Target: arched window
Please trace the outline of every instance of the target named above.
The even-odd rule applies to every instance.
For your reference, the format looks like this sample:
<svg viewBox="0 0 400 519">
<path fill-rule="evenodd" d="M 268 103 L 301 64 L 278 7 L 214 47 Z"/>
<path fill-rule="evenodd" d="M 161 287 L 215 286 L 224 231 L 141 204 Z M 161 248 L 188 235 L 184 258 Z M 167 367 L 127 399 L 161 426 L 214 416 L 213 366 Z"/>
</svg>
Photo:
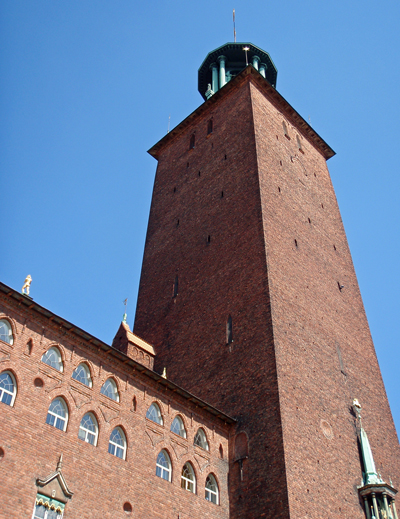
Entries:
<svg viewBox="0 0 400 519">
<path fill-rule="evenodd" d="M 15 400 L 16 392 L 16 383 L 13 375 L 9 372 L 4 372 L 0 374 L 0 401 L 10 406 L 13 406 Z"/>
<path fill-rule="evenodd" d="M 172 472 L 171 463 L 168 453 L 164 450 L 162 450 L 159 454 L 157 458 L 156 465 L 156 475 L 161 478 L 166 480 L 167 481 L 171 481 L 171 476 Z"/>
<path fill-rule="evenodd" d="M 202 448 L 207 451 L 209 450 L 209 446 L 204 430 L 201 428 L 199 428 L 194 438 L 194 445 L 195 445 Z"/>
<path fill-rule="evenodd" d="M 110 378 L 106 380 L 101 389 L 101 393 L 111 399 L 115 401 L 119 402 L 119 395 L 116 383 L 113 379 Z"/>
<path fill-rule="evenodd" d="M 83 416 L 79 427 L 78 438 L 96 447 L 98 435 L 98 426 L 97 421 L 95 417 L 92 413 L 88 413 Z"/>
<path fill-rule="evenodd" d="M 67 430 L 66 429 L 68 418 L 68 409 L 63 399 L 59 397 L 53 400 L 50 405 L 47 414 L 46 423 L 63 431 Z"/>
<path fill-rule="evenodd" d="M 117 426 L 112 432 L 110 436 L 109 443 L 108 452 L 113 455 L 122 459 L 125 459 L 126 455 L 126 440 L 125 435 L 121 428 Z"/>
<path fill-rule="evenodd" d="M 207 135 L 211 134 L 213 131 L 213 121 L 211 118 L 208 122 L 207 127 Z"/>
<path fill-rule="evenodd" d="M 72 375 L 72 378 L 80 382 L 89 387 L 92 387 L 92 382 L 89 368 L 88 367 L 85 363 L 80 363 L 74 371 Z"/>
<path fill-rule="evenodd" d="M 194 149 L 195 147 L 195 134 L 192 134 L 190 140 L 190 144 L 189 149 Z"/>
<path fill-rule="evenodd" d="M 194 471 L 192 466 L 188 461 L 183 467 L 181 477 L 181 487 L 193 493 L 197 492 L 196 491 L 196 481 Z"/>
<path fill-rule="evenodd" d="M 8 320 L 4 319 L 0 319 L 0 340 L 1 340 L 11 345 L 13 344 L 13 340 L 14 340 L 11 326 Z"/>
<path fill-rule="evenodd" d="M 55 347 L 52 347 L 44 353 L 41 359 L 42 362 L 52 367 L 61 372 L 63 372 L 63 365 L 61 355 L 59 349 Z"/>
<path fill-rule="evenodd" d="M 214 476 L 210 473 L 207 477 L 205 485 L 205 499 L 213 503 L 218 505 L 219 503 L 219 491 L 217 483 Z"/>
<path fill-rule="evenodd" d="M 178 416 L 176 416 L 173 421 L 171 425 L 171 431 L 180 436 L 184 438 L 187 436 L 185 427 L 182 419 Z"/>
<path fill-rule="evenodd" d="M 152 403 L 150 407 L 148 409 L 146 414 L 146 418 L 147 418 L 158 424 L 163 425 L 163 420 L 159 406 L 155 403 Z"/>
</svg>

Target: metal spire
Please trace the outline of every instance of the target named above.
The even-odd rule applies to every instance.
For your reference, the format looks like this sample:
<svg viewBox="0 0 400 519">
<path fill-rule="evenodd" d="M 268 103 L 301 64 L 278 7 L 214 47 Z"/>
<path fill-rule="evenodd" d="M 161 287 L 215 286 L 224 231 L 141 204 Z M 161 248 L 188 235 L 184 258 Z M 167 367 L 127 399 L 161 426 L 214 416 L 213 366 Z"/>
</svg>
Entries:
<svg viewBox="0 0 400 519">
<path fill-rule="evenodd" d="M 127 322 L 127 304 L 128 298 L 127 298 L 123 301 L 124 307 L 125 305 L 125 310 L 123 316 L 122 322 L 126 324 Z"/>
</svg>

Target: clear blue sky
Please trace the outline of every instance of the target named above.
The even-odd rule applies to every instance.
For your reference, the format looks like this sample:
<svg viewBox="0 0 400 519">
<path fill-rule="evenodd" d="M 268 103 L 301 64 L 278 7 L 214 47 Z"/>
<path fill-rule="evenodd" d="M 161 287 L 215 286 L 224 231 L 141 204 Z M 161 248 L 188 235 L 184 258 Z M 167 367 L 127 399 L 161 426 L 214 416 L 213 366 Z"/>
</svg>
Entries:
<svg viewBox="0 0 400 519">
<path fill-rule="evenodd" d="M 237 41 L 249 41 L 269 52 L 278 69 L 277 89 L 338 153 L 328 164 L 340 207 L 387 391 L 398 431 L 400 427 L 400 356 L 398 335 L 400 279 L 399 270 L 400 244 L 399 164 L 400 4 L 395 0 L 378 3 L 369 0 L 325 2 L 289 0 L 259 1 L 153 1 L 143 2 L 120 0 L 2 0 L 0 7 L 0 107 L 1 242 L 0 279 L 19 291 L 28 272 L 33 278 L 31 293 L 35 301 L 110 344 L 123 314 L 122 301 L 128 296 L 128 320 L 132 327 L 156 161 L 145 152 L 167 132 L 169 115 L 173 127 L 203 102 L 197 90 L 197 70 L 207 53 L 232 39 L 232 8 L 236 9 Z"/>
</svg>

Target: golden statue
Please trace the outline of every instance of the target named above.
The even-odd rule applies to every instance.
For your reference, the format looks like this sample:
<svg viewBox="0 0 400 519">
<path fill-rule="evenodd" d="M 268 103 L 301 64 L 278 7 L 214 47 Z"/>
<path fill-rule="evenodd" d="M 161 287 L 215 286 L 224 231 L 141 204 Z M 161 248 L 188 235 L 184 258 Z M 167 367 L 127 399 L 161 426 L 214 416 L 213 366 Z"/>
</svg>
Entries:
<svg viewBox="0 0 400 519">
<path fill-rule="evenodd" d="M 24 285 L 23 285 L 21 293 L 24 294 L 29 295 L 30 287 L 32 281 L 32 277 L 29 275 L 28 275 L 25 280 Z"/>
</svg>

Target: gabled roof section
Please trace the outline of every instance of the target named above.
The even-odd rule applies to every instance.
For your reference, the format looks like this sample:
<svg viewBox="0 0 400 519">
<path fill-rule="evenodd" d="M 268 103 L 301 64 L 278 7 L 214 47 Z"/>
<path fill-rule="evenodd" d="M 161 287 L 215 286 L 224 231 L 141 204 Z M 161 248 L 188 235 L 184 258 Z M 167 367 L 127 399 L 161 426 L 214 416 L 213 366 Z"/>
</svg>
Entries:
<svg viewBox="0 0 400 519">
<path fill-rule="evenodd" d="M 56 471 L 52 473 L 46 477 L 42 479 L 38 478 L 36 481 L 37 486 L 41 488 L 41 493 L 49 497 L 54 497 L 51 492 L 57 491 L 51 483 L 57 481 L 65 499 L 63 500 L 61 495 L 55 496 L 64 501 L 71 498 L 74 493 L 69 489 L 61 470 L 62 464 L 62 453 L 58 462 Z M 47 489 L 46 487 L 52 487 Z"/>
<path fill-rule="evenodd" d="M 153 346 L 140 338 L 131 331 L 128 324 L 126 322 L 122 321 L 112 343 L 112 347 L 117 349 L 136 361 L 153 370 L 154 363 L 155 351 Z"/>
<path fill-rule="evenodd" d="M 252 65 L 248 65 L 244 70 L 229 82 L 209 99 L 201 105 L 177 126 L 166 135 L 151 148 L 147 152 L 158 160 L 162 150 L 169 145 L 194 122 L 197 118 L 205 113 L 224 96 L 243 85 L 247 81 L 251 81 L 258 86 L 265 95 L 274 105 L 303 135 L 307 139 L 319 150 L 323 157 L 327 160 L 335 155 L 334 151 L 301 116 L 271 85 Z"/>
<path fill-rule="evenodd" d="M 140 338 L 131 331 L 129 326 L 126 322 L 121 322 L 119 329 L 113 341 L 112 346 L 113 347 L 122 351 L 119 345 L 121 342 L 125 343 L 130 343 L 134 345 L 153 356 L 155 355 L 155 351 L 153 346 L 149 343 Z"/>
</svg>

